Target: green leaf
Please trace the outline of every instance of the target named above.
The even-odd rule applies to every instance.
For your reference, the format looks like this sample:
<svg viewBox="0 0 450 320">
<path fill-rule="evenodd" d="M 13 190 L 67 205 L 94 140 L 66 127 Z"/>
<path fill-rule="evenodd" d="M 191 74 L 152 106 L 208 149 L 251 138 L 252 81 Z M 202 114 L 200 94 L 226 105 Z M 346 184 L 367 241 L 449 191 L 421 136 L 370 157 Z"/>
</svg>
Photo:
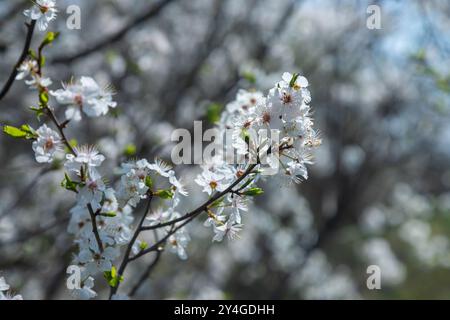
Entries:
<svg viewBox="0 0 450 320">
<path fill-rule="evenodd" d="M 39 100 L 42 106 L 43 105 L 47 105 L 47 104 L 49 100 L 49 96 L 47 92 L 43 91 L 42 91 L 39 96 Z"/>
<path fill-rule="evenodd" d="M 45 37 L 40 46 L 41 49 L 48 45 L 52 43 L 58 38 L 59 34 L 59 32 L 48 32 Z"/>
<path fill-rule="evenodd" d="M 4 126 L 3 128 L 3 132 L 8 135 L 14 138 L 25 138 L 27 135 L 27 133 L 20 129 L 12 126 Z"/>
<path fill-rule="evenodd" d="M 118 216 L 117 215 L 117 213 L 115 212 L 106 212 L 108 213 L 104 213 L 98 214 L 104 217 L 110 217 L 110 218 Z"/>
<path fill-rule="evenodd" d="M 207 109 L 207 115 L 206 113 L 207 119 L 210 123 L 215 124 L 220 120 L 222 108 L 222 105 L 221 105 L 217 103 L 213 103 L 209 105 Z"/>
<path fill-rule="evenodd" d="M 61 183 L 61 186 L 67 190 L 75 192 L 77 192 L 77 187 L 79 184 L 78 182 L 72 181 L 70 177 L 65 172 L 65 177 Z"/>
<path fill-rule="evenodd" d="M 145 181 L 145 185 L 150 189 L 152 189 L 153 185 L 153 182 L 150 176 L 146 176 Z"/>
<path fill-rule="evenodd" d="M 142 250 L 146 250 L 144 249 L 148 248 L 148 243 L 144 241 L 142 241 L 139 246 L 139 248 Z"/>
<path fill-rule="evenodd" d="M 120 283 L 118 282 L 122 282 L 124 278 L 123 277 L 118 275 L 117 270 L 115 266 L 112 266 L 111 270 L 110 271 L 106 271 L 104 272 L 104 276 L 108 283 L 111 287 L 115 287 Z"/>
<path fill-rule="evenodd" d="M 20 129 L 25 132 L 29 135 L 34 137 L 37 138 L 38 136 L 37 132 L 27 124 L 23 124 L 25 125 L 22 125 Z"/>
<path fill-rule="evenodd" d="M 44 109 L 41 107 L 35 107 L 31 106 L 30 109 L 31 110 L 36 113 L 36 115 L 39 122 L 40 120 L 40 118 L 43 114 L 44 116 Z"/>
<path fill-rule="evenodd" d="M 137 151 L 136 145 L 135 145 L 131 143 L 125 146 L 124 152 L 123 152 L 125 156 L 130 157 L 136 155 Z"/>
<path fill-rule="evenodd" d="M 242 77 L 249 82 L 253 84 L 257 83 L 256 82 L 256 78 L 255 74 L 249 71 L 245 71 L 242 73 Z"/>
<path fill-rule="evenodd" d="M 263 194 L 264 193 L 263 189 L 259 188 L 252 188 L 248 190 L 243 192 L 242 194 L 249 196 L 258 196 Z"/>
<path fill-rule="evenodd" d="M 172 199 L 174 195 L 174 193 L 170 190 L 159 190 L 153 194 L 155 195 L 153 196 L 161 197 L 159 198 L 166 199 Z"/>
<path fill-rule="evenodd" d="M 299 76 L 299 74 L 298 73 L 294 73 L 291 80 L 289 84 L 290 87 L 294 87 L 295 85 L 295 83 L 297 79 Z"/>
<path fill-rule="evenodd" d="M 45 65 L 46 59 L 44 55 L 41 55 L 39 63 L 42 69 Z"/>
<path fill-rule="evenodd" d="M 214 208 L 220 206 L 224 204 L 223 200 L 223 196 L 222 198 L 220 198 L 215 201 L 210 205 L 209 204 L 209 208 Z"/>
<path fill-rule="evenodd" d="M 78 143 L 76 139 L 71 139 L 69 142 L 69 144 L 73 147 L 77 147 Z"/>
<path fill-rule="evenodd" d="M 33 58 L 35 60 L 37 60 L 38 59 L 35 51 L 31 49 L 30 49 L 28 53 L 32 59 Z"/>
<path fill-rule="evenodd" d="M 19 128 L 11 126 L 4 126 L 3 128 L 3 132 L 8 135 L 14 138 L 37 139 L 38 135 L 35 130 L 31 128 L 28 124 L 24 124 L 26 125 L 23 125 Z"/>
</svg>

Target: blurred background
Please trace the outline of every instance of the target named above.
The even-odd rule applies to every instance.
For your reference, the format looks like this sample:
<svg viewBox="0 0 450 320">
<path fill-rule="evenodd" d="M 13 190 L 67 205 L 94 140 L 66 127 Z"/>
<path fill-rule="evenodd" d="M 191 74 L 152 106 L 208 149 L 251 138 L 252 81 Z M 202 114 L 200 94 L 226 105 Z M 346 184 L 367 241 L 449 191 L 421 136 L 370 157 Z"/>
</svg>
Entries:
<svg viewBox="0 0 450 320">
<path fill-rule="evenodd" d="M 259 0 L 112 0 L 94 1 L 58 0 L 59 17 L 49 29 L 61 32 L 61 36 L 47 52 L 46 73 L 54 80 L 54 90 L 72 77 L 91 76 L 101 83 L 114 85 L 119 108 L 106 118 L 88 119 L 70 127 L 69 134 L 81 143 L 95 143 L 108 160 L 103 171 L 112 176 L 114 168 L 127 158 L 140 157 L 151 160 L 157 155 L 169 161 L 172 145 L 170 136 L 174 128 L 192 128 L 194 120 L 204 119 L 204 127 L 211 126 L 215 113 L 234 97 L 239 88 L 266 90 L 276 82 L 284 71 L 299 72 L 309 79 L 316 127 L 321 131 L 323 141 L 307 181 L 296 187 L 284 188 L 265 183 L 265 196 L 258 198 L 245 218 L 242 239 L 233 242 L 211 243 L 211 233 L 199 220 L 190 226 L 192 241 L 188 248 L 189 260 L 183 261 L 166 251 L 150 277 L 136 294 L 136 298 L 155 299 L 177 298 L 208 299 L 380 299 L 450 298 L 450 122 L 449 94 L 450 90 L 450 5 L 449 1 Z M 0 276 L 5 276 L 14 289 L 28 299 L 61 299 L 70 297 L 65 285 L 66 271 L 74 251 L 71 236 L 66 233 L 69 212 L 75 200 L 60 187 L 64 170 L 56 167 L 44 167 L 36 163 L 29 143 L 0 135 Z M 25 33 L 23 10 L 31 2 L 0 0 L 0 84 L 5 82 L 22 49 Z M 0 102 L 0 124 L 36 123 L 35 115 L 27 109 L 36 102 L 36 93 L 17 80 L 5 99 Z M 71 3 L 81 7 L 81 30 L 68 30 L 66 9 Z M 366 285 L 368 265 L 378 265 L 381 269 L 381 290 L 369 290 Z M 366 8 L 372 4 L 380 6 L 381 29 L 368 29 Z M 151 261 L 150 257 L 131 265 L 126 275 L 130 287 Z M 181 207 L 187 211 L 205 200 L 199 187 L 189 183 L 190 201 Z M 185 165 L 176 169 L 189 182 L 199 171 L 198 167 Z M 37 47 L 45 33 L 36 32 L 32 46 Z M 105 288 L 99 298 L 106 298 L 106 287 L 99 278 L 95 285 Z M 56 110 L 63 115 L 65 107 Z"/>
</svg>

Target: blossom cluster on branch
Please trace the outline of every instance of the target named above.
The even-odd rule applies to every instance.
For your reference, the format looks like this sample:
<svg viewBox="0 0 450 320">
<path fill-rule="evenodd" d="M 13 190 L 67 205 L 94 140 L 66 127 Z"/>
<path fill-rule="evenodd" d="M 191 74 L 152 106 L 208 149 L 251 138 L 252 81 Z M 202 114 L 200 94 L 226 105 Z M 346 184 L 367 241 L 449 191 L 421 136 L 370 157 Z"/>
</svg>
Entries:
<svg viewBox="0 0 450 320">
<path fill-rule="evenodd" d="M 72 292 L 77 298 L 86 299 L 95 297 L 94 282 L 99 274 L 103 274 L 111 288 L 110 298 L 120 298 L 117 292 L 127 266 L 131 262 L 149 253 L 159 253 L 167 246 L 182 259 L 187 259 L 187 248 L 190 238 L 186 225 L 202 214 L 206 214 L 205 226 L 213 228 L 213 241 L 221 241 L 226 237 L 232 240 L 238 238 L 243 226 L 242 212 L 248 212 L 252 198 L 264 192 L 257 184 L 260 179 L 280 180 L 283 184 L 301 181 L 308 178 L 306 165 L 311 163 L 313 149 L 321 144 L 313 125 L 309 104 L 311 100 L 307 80 L 297 74 L 284 73 L 281 80 L 265 95 L 260 92 L 239 91 L 235 101 L 228 104 L 217 126 L 219 131 L 232 130 L 232 146 L 237 152 L 237 161 L 231 162 L 220 152 L 202 164 L 202 171 L 195 181 L 209 197 L 205 203 L 188 213 L 179 212 L 180 199 L 189 196 L 186 188 L 170 165 L 160 159 L 150 162 L 145 159 L 134 159 L 120 165 L 117 183 L 108 183 L 108 178 L 102 175 L 101 167 L 106 158 L 94 146 L 76 144 L 66 136 L 65 130 L 71 123 L 82 120 L 84 116 L 93 117 L 105 116 L 113 108 L 117 106 L 110 86 L 102 87 L 92 78 L 86 76 L 71 81 L 55 91 L 50 89 L 53 81 L 43 75 L 44 62 L 43 49 L 54 42 L 58 34 L 49 31 L 36 52 L 31 50 L 18 69 L 17 80 L 24 80 L 29 87 L 38 91 L 39 105 L 31 108 L 40 119 L 45 116 L 52 124 L 43 124 L 35 130 L 28 123 L 18 127 L 4 126 L 4 132 L 12 137 L 30 139 L 37 163 L 62 163 L 65 171 L 61 186 L 76 195 L 76 203 L 70 211 L 69 233 L 73 235 L 77 249 L 72 262 L 82 270 L 80 286 Z M 45 30 L 56 14 L 55 1 L 37 0 L 33 7 L 24 14 L 37 21 L 40 29 Z M 142 233 L 151 230 L 156 233 L 155 243 L 147 243 L 140 238 Z M 62 105 L 67 106 L 64 121 L 58 120 L 56 110 Z M 141 215 L 137 212 L 140 202 L 146 202 L 145 210 Z M 261 133 L 268 131 L 279 138 L 275 139 Z M 116 265 L 124 247 L 126 248 L 120 264 Z M 52 106 L 50 101 L 53 96 L 59 107 Z M 8 287 L 0 281 L 0 291 Z"/>
</svg>

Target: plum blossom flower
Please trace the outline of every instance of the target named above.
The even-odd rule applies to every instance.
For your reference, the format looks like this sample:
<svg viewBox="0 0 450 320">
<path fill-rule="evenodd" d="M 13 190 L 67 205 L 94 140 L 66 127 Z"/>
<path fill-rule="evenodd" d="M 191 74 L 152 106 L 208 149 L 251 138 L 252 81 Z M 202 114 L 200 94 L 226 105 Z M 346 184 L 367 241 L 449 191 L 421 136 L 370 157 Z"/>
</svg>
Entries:
<svg viewBox="0 0 450 320">
<path fill-rule="evenodd" d="M 30 75 L 36 72 L 38 65 L 36 61 L 32 59 L 26 59 L 26 60 L 22 62 L 22 63 L 17 70 L 18 72 L 17 77 L 16 75 L 16 80 L 22 80 L 29 76 Z"/>
<path fill-rule="evenodd" d="M 51 95 L 55 96 L 56 100 L 61 104 L 68 105 L 69 107 L 66 111 L 66 118 L 77 121 L 81 120 L 81 111 L 85 113 L 88 117 L 96 117 L 106 115 L 110 108 L 115 108 L 118 104 L 112 100 L 113 90 L 109 87 L 101 88 L 93 78 L 87 77 L 81 77 L 79 81 L 66 84 L 63 84 L 63 88 L 55 91 L 50 91 Z"/>
<path fill-rule="evenodd" d="M 86 267 L 86 271 L 90 274 L 93 275 L 97 273 L 111 270 L 112 266 L 112 261 L 117 258 L 120 254 L 118 249 L 114 247 L 106 247 L 102 253 L 98 250 L 94 250 L 87 248 L 82 249 L 78 255 L 78 261 Z"/>
<path fill-rule="evenodd" d="M 35 0 L 33 7 L 24 11 L 24 15 L 28 17 L 33 20 L 37 20 L 36 21 L 39 31 L 44 31 L 48 28 L 49 22 L 55 19 L 58 11 L 56 8 L 56 4 L 54 0 Z"/>
<path fill-rule="evenodd" d="M 241 224 L 234 224 L 233 222 L 229 221 L 223 225 L 215 226 L 214 230 L 215 236 L 213 237 L 213 241 L 221 242 L 226 235 L 229 240 L 234 240 L 239 238 L 238 232 L 239 233 L 242 229 L 243 225 Z"/>
<path fill-rule="evenodd" d="M 32 76 L 30 80 L 25 80 L 25 82 L 30 88 L 31 89 L 45 89 L 51 85 L 53 83 L 51 79 L 46 77 L 40 77 L 42 76 L 36 74 L 32 74 Z"/>
<path fill-rule="evenodd" d="M 48 127 L 44 123 L 36 132 L 38 136 L 36 140 L 32 143 L 32 148 L 35 153 L 35 158 L 38 163 L 49 163 L 53 162 L 55 154 L 57 151 L 61 150 L 62 142 L 60 137 L 57 132 Z"/>
<path fill-rule="evenodd" d="M 105 159 L 105 157 L 101 154 L 98 151 L 95 147 L 87 146 L 82 146 L 78 148 L 75 148 L 76 152 L 76 156 L 72 154 L 67 154 L 66 159 L 65 166 L 67 170 L 75 173 L 80 174 L 82 169 L 80 168 L 87 169 L 91 169 L 100 166 Z"/>
<path fill-rule="evenodd" d="M 187 232 L 183 230 L 179 230 L 173 235 L 169 237 L 170 251 L 177 254 L 180 259 L 185 260 L 188 258 L 186 250 L 186 248 L 190 240 L 190 236 Z"/>
<path fill-rule="evenodd" d="M 93 290 L 94 284 L 94 278 L 92 277 L 88 277 L 87 279 L 83 281 L 83 283 L 82 287 L 78 289 L 74 289 L 72 292 L 73 297 L 80 300 L 88 300 L 93 298 L 97 296 L 97 293 Z"/>
<path fill-rule="evenodd" d="M 23 300 L 22 296 L 20 295 L 14 295 L 7 291 L 11 290 L 10 289 L 10 286 L 7 284 L 5 279 L 3 278 L 5 277 L 0 277 L 0 300 Z"/>
<path fill-rule="evenodd" d="M 140 200 L 145 198 L 149 188 L 146 184 L 146 179 L 148 175 L 150 170 L 148 161 L 144 159 L 138 161 L 122 164 L 122 171 L 123 175 L 121 177 L 120 184 L 118 188 L 117 196 L 119 201 L 123 206 L 127 204 L 135 208 L 140 201 Z"/>
<path fill-rule="evenodd" d="M 208 171 L 210 170 L 205 170 L 200 174 L 199 174 L 195 180 L 195 181 L 199 186 L 203 187 L 203 192 L 205 192 L 209 195 L 216 191 L 224 191 L 227 187 L 228 185 L 224 179 L 225 179 L 225 175 L 221 174 L 223 173 Z"/>
<path fill-rule="evenodd" d="M 84 186 L 80 188 L 77 194 L 77 201 L 78 205 L 83 206 L 88 205 L 86 204 L 91 204 L 94 209 L 100 208 L 101 207 L 100 203 L 103 198 L 105 189 L 105 185 L 100 174 L 95 170 L 90 170 L 89 175 L 86 179 Z"/>
<path fill-rule="evenodd" d="M 151 164 L 148 165 L 149 169 L 150 169 L 156 172 L 160 175 L 164 177 L 169 177 L 169 172 L 171 171 L 172 167 L 173 166 L 171 166 L 162 160 L 158 158 L 156 158 L 155 161 L 155 163 Z"/>
</svg>

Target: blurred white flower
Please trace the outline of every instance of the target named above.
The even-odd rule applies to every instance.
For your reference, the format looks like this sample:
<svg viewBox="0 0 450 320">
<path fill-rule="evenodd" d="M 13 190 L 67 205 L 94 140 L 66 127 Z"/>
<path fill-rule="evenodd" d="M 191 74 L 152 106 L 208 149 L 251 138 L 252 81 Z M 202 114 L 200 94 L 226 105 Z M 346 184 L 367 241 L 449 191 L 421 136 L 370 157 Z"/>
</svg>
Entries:
<svg viewBox="0 0 450 320">
<path fill-rule="evenodd" d="M 93 277 L 89 277 L 83 282 L 83 286 L 79 289 L 75 289 L 72 291 L 72 295 L 77 299 L 82 300 L 88 300 L 93 298 L 97 296 L 97 293 L 93 290 L 94 284 L 94 279 Z"/>
<path fill-rule="evenodd" d="M 213 237 L 213 241 L 221 242 L 225 236 L 227 236 L 229 240 L 234 240 L 239 238 L 239 234 L 238 234 L 242 229 L 243 225 L 241 224 L 234 224 L 233 222 L 229 221 L 228 222 L 222 225 L 216 226 L 214 229 L 215 236 Z"/>
<path fill-rule="evenodd" d="M 83 112 L 90 117 L 96 117 L 106 115 L 110 108 L 115 108 L 118 104 L 112 100 L 113 91 L 110 87 L 101 88 L 93 78 L 87 77 L 83 77 L 78 81 L 67 84 L 63 84 L 63 89 L 59 89 L 55 91 L 50 91 L 50 94 L 54 96 L 60 104 L 69 105 L 69 107 L 66 112 L 66 118 L 77 121 L 81 120 L 81 112 Z"/>
<path fill-rule="evenodd" d="M 48 127 L 44 123 L 36 132 L 38 135 L 37 139 L 32 144 L 32 148 L 35 153 L 36 161 L 39 163 L 49 163 L 53 162 L 55 153 L 61 149 L 62 143 L 60 136 L 57 132 Z"/>
<path fill-rule="evenodd" d="M 183 230 L 179 230 L 173 235 L 169 237 L 170 251 L 177 254 L 180 259 L 185 260 L 188 258 L 186 250 L 186 248 L 190 240 L 190 236 L 187 232 Z"/>
<path fill-rule="evenodd" d="M 23 300 L 22 296 L 20 295 L 12 295 L 11 293 L 7 292 L 10 288 L 11 287 L 7 284 L 5 279 L 3 278 L 5 277 L 0 277 L 0 300 Z"/>
<path fill-rule="evenodd" d="M 22 80 L 29 76 L 29 75 L 34 73 L 36 71 L 37 67 L 38 66 L 36 61 L 31 59 L 26 59 L 19 67 L 17 70 L 18 70 L 18 73 L 16 77 L 16 80 Z"/>
<path fill-rule="evenodd" d="M 34 6 L 24 11 L 24 15 L 31 19 L 36 21 L 37 26 L 40 31 L 44 31 L 48 28 L 49 22 L 55 19 L 58 11 L 55 6 L 56 6 L 55 0 L 34 0 Z"/>
</svg>

